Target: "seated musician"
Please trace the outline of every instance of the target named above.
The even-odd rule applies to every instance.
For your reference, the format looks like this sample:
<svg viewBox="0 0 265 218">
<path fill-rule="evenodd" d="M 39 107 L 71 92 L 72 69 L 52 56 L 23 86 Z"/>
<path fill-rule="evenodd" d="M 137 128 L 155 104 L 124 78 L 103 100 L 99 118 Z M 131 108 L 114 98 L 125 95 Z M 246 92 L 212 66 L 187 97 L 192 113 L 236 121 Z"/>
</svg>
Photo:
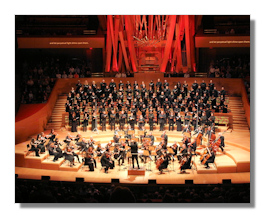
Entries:
<svg viewBox="0 0 265 218">
<path fill-rule="evenodd" d="M 166 169 L 168 166 L 170 159 L 169 153 L 168 155 L 166 152 L 163 152 L 161 156 L 158 158 L 157 162 L 160 162 L 160 166 L 159 164 L 158 169 L 160 172 L 160 174 L 163 174 L 163 169 Z"/>
<path fill-rule="evenodd" d="M 180 163 L 180 170 L 181 172 L 179 173 L 184 173 L 186 172 L 185 169 L 191 169 L 191 163 L 192 155 L 190 154 L 184 154 L 184 155 L 181 160 Z"/>
<path fill-rule="evenodd" d="M 91 157 L 87 152 L 86 155 L 83 159 L 84 165 L 89 167 L 89 171 L 94 171 L 94 163 Z"/>
<path fill-rule="evenodd" d="M 185 143 L 184 142 L 180 148 L 179 153 L 179 155 L 177 157 L 179 161 L 180 161 L 183 156 L 183 155 L 187 153 L 187 147 Z"/>
<path fill-rule="evenodd" d="M 53 130 L 55 129 L 51 129 L 51 133 L 45 137 L 49 138 L 50 141 L 54 141 L 54 139 L 59 135 Z"/>
<path fill-rule="evenodd" d="M 162 140 L 159 144 L 162 148 L 162 149 L 166 150 L 167 148 L 167 147 L 166 143 L 164 139 L 162 139 Z"/>
<path fill-rule="evenodd" d="M 173 156 L 177 155 L 178 151 L 179 145 L 175 140 L 173 144 L 171 147 L 174 152 Z"/>
<path fill-rule="evenodd" d="M 58 158 L 59 158 L 63 157 L 63 153 L 61 148 L 59 147 L 62 146 L 62 145 L 58 138 L 56 138 L 54 143 L 55 149 L 56 153 L 57 152 L 54 156 L 53 162 L 54 160 L 54 162 L 58 160 Z"/>
<path fill-rule="evenodd" d="M 37 148 L 38 143 L 37 142 L 34 138 L 32 138 L 30 143 L 28 144 L 32 147 L 28 150 L 30 151 L 34 151 L 35 152 L 35 156 L 39 157 L 40 155 L 39 154 L 39 150 L 41 149 Z"/>
<path fill-rule="evenodd" d="M 191 153 L 196 155 L 196 150 L 197 146 L 196 141 L 195 139 L 192 139 L 190 144 L 189 145 L 190 151 Z"/>
<path fill-rule="evenodd" d="M 159 145 L 158 146 L 156 149 L 156 153 L 157 155 L 155 157 L 155 162 L 163 153 L 162 154 L 163 149 L 162 151 L 162 147 L 163 146 Z"/>
<path fill-rule="evenodd" d="M 215 157 L 215 152 L 210 148 L 209 147 L 207 154 L 205 154 L 201 161 L 202 164 L 204 164 L 206 169 L 207 169 L 211 168 L 209 167 L 209 163 L 214 163 Z"/>
<path fill-rule="evenodd" d="M 113 155 L 114 159 L 116 159 L 117 160 L 119 156 L 119 149 L 120 151 L 119 145 L 120 144 L 116 143 L 113 151 Z"/>
<path fill-rule="evenodd" d="M 219 142 L 219 146 L 223 153 L 224 151 L 225 153 L 224 149 L 225 145 L 224 140 L 224 135 L 223 137 L 222 133 L 218 133 L 220 144 Z"/>
<path fill-rule="evenodd" d="M 119 143 L 119 139 L 122 138 L 117 134 L 119 133 L 116 133 L 113 138 L 114 142 L 115 143 Z"/>
<path fill-rule="evenodd" d="M 109 150 L 112 145 L 112 141 L 109 141 L 105 147 L 105 151 L 108 152 L 109 152 Z"/>
<path fill-rule="evenodd" d="M 71 150 L 73 156 L 77 158 L 77 159 L 80 164 L 80 161 L 79 156 L 75 153 L 76 145 L 74 141 L 71 141 L 67 147 L 66 145 L 66 150 L 69 149 L 67 150 Z"/>
<path fill-rule="evenodd" d="M 103 150 L 101 146 L 101 144 L 98 144 L 96 151 L 96 153 L 97 157 L 101 157 L 103 152 Z"/>
<path fill-rule="evenodd" d="M 68 146 L 70 143 L 73 139 L 74 138 L 70 135 L 69 131 L 64 141 Z"/>
<path fill-rule="evenodd" d="M 189 125 L 185 125 L 184 130 L 183 128 L 182 134 L 187 133 L 191 133 L 191 130 Z"/>
<path fill-rule="evenodd" d="M 41 149 L 40 150 L 40 153 L 44 153 L 45 151 L 45 146 L 44 145 L 46 141 L 46 137 L 45 137 L 43 132 L 37 136 L 37 144 L 38 142 L 37 148 Z"/>
<path fill-rule="evenodd" d="M 72 149 L 70 146 L 67 146 L 63 154 L 65 156 L 65 160 L 68 160 L 70 163 L 70 167 L 71 167 L 75 166 L 74 161 L 74 157 Z"/>
<path fill-rule="evenodd" d="M 80 150 L 82 152 L 87 150 L 88 146 L 87 140 L 84 138 L 83 137 L 81 142 L 77 142 L 76 145 L 78 146 L 78 150 Z"/>
<path fill-rule="evenodd" d="M 88 146 L 93 148 L 94 151 L 94 149 L 95 141 L 91 135 L 90 138 L 88 141 Z"/>
<path fill-rule="evenodd" d="M 82 136 L 81 135 L 79 131 L 77 135 L 74 139 L 77 143 L 78 142 Z"/>
<path fill-rule="evenodd" d="M 94 152 L 92 147 L 89 147 L 86 153 L 87 161 L 94 164 L 95 167 L 96 169 L 97 168 L 96 161 L 94 157 Z M 94 170 L 94 168 L 94 167 L 92 168 L 89 170 L 93 171 Z M 91 170 L 92 169 L 93 169 L 93 170 Z"/>
<path fill-rule="evenodd" d="M 109 168 L 112 169 L 115 167 L 115 164 L 113 160 L 111 160 L 110 155 L 108 152 L 105 152 L 102 156 L 100 161 L 103 168 L 104 166 L 105 168 L 105 173 L 108 173 L 108 170 Z"/>
<path fill-rule="evenodd" d="M 154 144 L 154 135 L 153 137 L 152 132 L 149 132 L 149 133 L 146 137 L 151 139 L 151 141 L 150 145 L 153 146 Z"/>
</svg>

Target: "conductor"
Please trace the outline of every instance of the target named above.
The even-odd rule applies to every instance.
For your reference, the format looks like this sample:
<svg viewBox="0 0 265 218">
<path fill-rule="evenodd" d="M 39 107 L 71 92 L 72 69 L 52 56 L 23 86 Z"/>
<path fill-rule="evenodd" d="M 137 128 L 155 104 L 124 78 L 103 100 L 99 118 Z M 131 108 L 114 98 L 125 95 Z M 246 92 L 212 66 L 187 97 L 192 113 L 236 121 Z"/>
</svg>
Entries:
<svg viewBox="0 0 265 218">
<path fill-rule="evenodd" d="M 137 141 L 136 143 L 133 139 L 130 146 L 131 147 L 132 161 L 133 169 L 134 167 L 134 160 L 135 158 L 138 168 L 139 169 L 140 169 L 138 159 L 138 146 Z"/>
</svg>

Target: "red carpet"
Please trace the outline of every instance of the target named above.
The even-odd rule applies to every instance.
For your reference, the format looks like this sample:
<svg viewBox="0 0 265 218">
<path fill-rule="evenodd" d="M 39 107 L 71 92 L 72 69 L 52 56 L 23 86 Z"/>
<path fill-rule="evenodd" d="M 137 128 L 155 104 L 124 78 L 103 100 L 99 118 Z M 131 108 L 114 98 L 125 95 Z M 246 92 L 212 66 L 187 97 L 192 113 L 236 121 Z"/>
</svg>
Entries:
<svg viewBox="0 0 265 218">
<path fill-rule="evenodd" d="M 30 116 L 38 111 L 43 108 L 46 104 L 47 103 L 43 103 L 39 104 L 21 104 L 18 112 L 15 118 L 15 122 L 17 122 L 26 118 Z"/>
</svg>

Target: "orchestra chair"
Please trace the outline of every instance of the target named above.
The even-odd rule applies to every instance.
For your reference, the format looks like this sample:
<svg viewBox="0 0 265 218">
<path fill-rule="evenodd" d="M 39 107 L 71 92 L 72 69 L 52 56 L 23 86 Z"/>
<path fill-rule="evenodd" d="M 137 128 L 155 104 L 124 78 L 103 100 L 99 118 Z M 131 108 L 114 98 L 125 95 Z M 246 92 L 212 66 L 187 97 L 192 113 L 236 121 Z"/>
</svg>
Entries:
<svg viewBox="0 0 265 218">
<path fill-rule="evenodd" d="M 135 130 L 129 130 L 128 133 L 128 135 L 132 135 L 135 134 Z"/>
</svg>

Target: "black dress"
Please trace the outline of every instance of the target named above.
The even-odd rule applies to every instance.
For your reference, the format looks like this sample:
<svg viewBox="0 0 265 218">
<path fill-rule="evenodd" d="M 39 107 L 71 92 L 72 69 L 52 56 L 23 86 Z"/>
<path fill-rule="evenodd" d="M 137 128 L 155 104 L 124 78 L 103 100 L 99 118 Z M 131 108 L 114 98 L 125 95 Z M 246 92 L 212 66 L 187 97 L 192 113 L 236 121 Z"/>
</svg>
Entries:
<svg viewBox="0 0 265 218">
<path fill-rule="evenodd" d="M 72 117 L 72 125 L 71 132 L 77 132 L 77 122 L 76 117 Z"/>
<path fill-rule="evenodd" d="M 182 131 L 181 121 L 181 117 L 179 116 L 177 116 L 176 119 L 177 131 Z"/>
</svg>

